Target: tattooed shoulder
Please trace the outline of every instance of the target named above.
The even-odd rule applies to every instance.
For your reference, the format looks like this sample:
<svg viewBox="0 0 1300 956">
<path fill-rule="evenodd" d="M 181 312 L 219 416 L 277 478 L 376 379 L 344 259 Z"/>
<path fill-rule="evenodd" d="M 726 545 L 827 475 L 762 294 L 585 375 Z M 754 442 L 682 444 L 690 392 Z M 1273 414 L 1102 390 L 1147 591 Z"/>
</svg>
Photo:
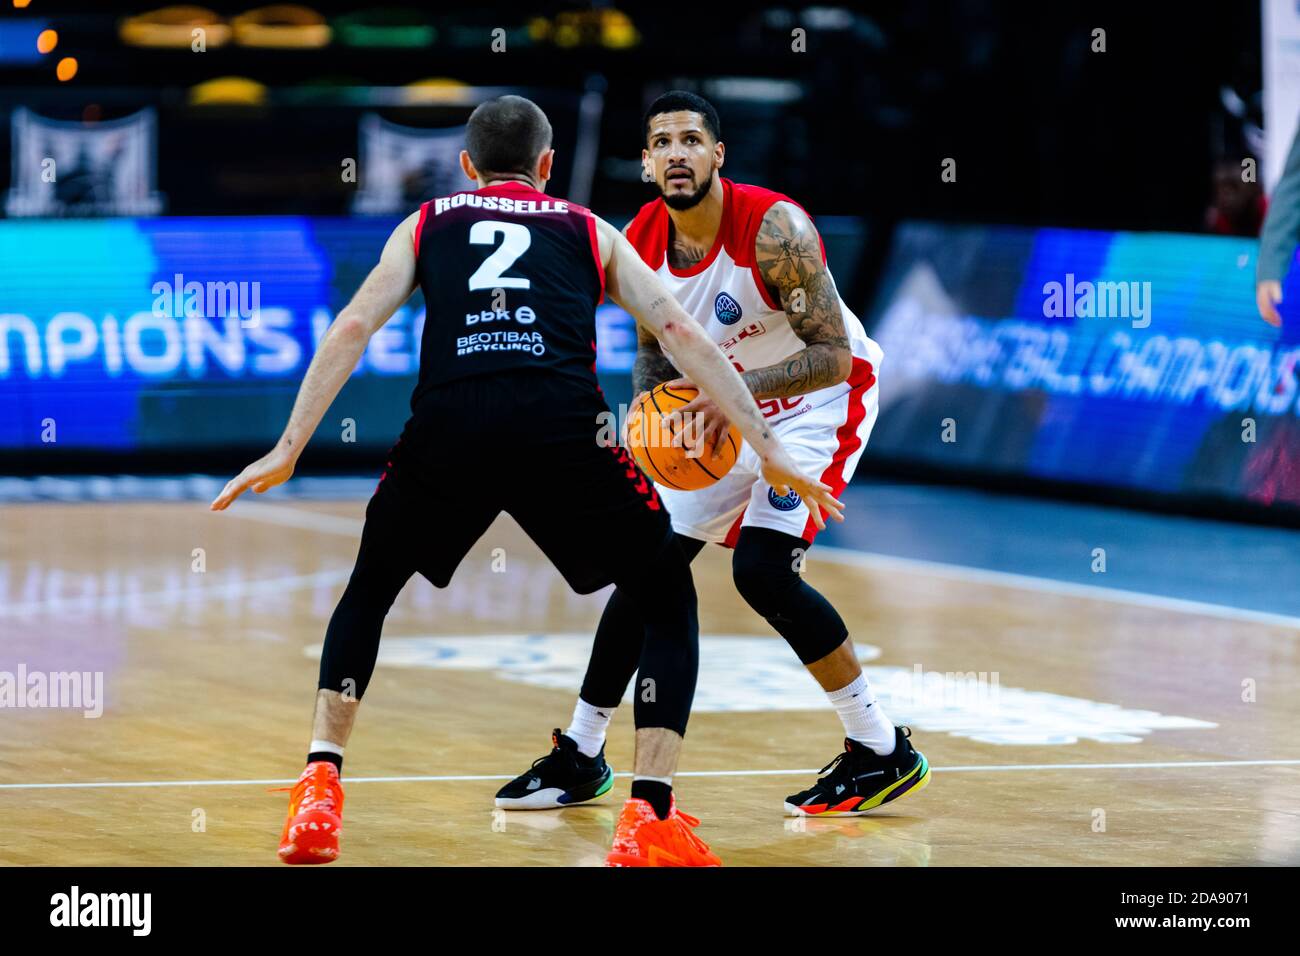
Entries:
<svg viewBox="0 0 1300 956">
<path fill-rule="evenodd" d="M 789 203 L 779 202 L 771 207 L 764 216 L 757 233 L 755 249 L 756 261 L 763 279 L 781 293 L 783 300 L 789 291 L 801 286 L 809 278 L 823 271 L 820 245 L 816 231 L 806 214 Z"/>
<path fill-rule="evenodd" d="M 760 275 L 781 303 L 795 332 L 806 344 L 825 343 L 840 348 L 848 347 L 838 295 L 822 257 L 820 242 L 815 228 L 805 212 L 787 202 L 777 202 L 764 216 L 756 238 L 755 253 Z"/>
</svg>

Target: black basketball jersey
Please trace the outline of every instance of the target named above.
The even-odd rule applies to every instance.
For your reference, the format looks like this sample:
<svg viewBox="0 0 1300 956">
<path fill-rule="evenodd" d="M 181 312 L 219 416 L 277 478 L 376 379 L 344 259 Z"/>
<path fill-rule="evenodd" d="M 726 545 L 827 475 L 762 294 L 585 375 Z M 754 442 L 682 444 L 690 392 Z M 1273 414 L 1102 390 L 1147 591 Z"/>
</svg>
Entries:
<svg viewBox="0 0 1300 956">
<path fill-rule="evenodd" d="M 422 205 L 414 236 L 418 281 L 425 297 L 426 313 L 421 342 L 419 378 L 411 406 L 429 389 L 472 376 L 506 374 L 522 369 L 545 370 L 591 394 L 598 390 L 595 368 L 595 308 L 604 294 L 604 271 L 600 261 L 595 220 L 589 210 L 538 191 L 525 184 L 511 182 L 437 198 Z"/>
</svg>

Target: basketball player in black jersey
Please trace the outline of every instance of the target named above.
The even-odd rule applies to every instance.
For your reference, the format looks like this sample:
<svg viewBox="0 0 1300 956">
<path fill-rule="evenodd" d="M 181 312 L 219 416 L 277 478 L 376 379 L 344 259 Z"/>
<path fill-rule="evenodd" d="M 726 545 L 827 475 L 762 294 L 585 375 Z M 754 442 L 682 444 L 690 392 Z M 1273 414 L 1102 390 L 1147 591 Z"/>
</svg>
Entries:
<svg viewBox="0 0 1300 956">
<path fill-rule="evenodd" d="M 419 572 L 437 587 L 446 587 L 462 558 L 502 510 L 508 512 L 548 556 L 575 591 L 587 594 L 614 582 L 635 601 L 646 623 L 639 672 L 656 680 L 654 700 L 637 699 L 634 780 L 607 862 L 617 865 L 717 865 L 718 860 L 693 832 L 695 819 L 676 812 L 671 787 L 695 686 L 698 657 L 696 608 L 688 561 L 675 542 L 664 504 L 624 449 L 599 443 L 597 426 L 609 416 L 595 376 L 595 307 L 604 293 L 627 309 L 646 330 L 658 337 L 761 455 L 765 480 L 819 504 L 840 521 L 842 508 L 826 485 L 800 472 L 768 428 L 736 370 L 675 302 L 622 234 L 581 207 L 543 194 L 553 162 L 550 125 L 542 111 L 526 98 L 507 96 L 479 105 L 468 122 L 461 166 L 477 189 L 431 200 L 396 227 L 374 269 L 334 321 L 311 362 L 283 435 L 272 451 L 227 484 L 210 508 L 223 511 L 246 489 L 262 492 L 289 479 L 307 441 L 377 331 L 418 285 L 426 302 L 419 375 L 408 420 L 369 503 L 356 566 L 326 631 L 307 766 L 293 790 L 278 853 L 286 863 L 325 863 L 338 857 L 343 793 L 339 778 L 344 748 L 375 664 L 383 619 L 408 578 Z M 565 507 L 556 509 L 551 491 L 563 488 Z M 460 461 L 473 461 L 473 475 L 454 467 Z M 547 474 L 545 487 L 530 477 Z"/>
</svg>

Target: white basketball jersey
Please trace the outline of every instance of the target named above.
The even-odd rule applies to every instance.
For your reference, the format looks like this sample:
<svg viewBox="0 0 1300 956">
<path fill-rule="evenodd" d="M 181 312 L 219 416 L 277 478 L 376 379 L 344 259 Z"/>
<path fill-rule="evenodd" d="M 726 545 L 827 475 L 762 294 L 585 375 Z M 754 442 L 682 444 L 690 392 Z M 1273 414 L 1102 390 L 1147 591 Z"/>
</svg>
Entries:
<svg viewBox="0 0 1300 956">
<path fill-rule="evenodd" d="M 644 206 L 627 229 L 627 237 L 688 314 L 695 318 L 739 371 L 774 365 L 806 347 L 794 332 L 779 301 L 774 301 L 762 280 L 755 261 L 755 238 L 764 215 L 776 201 L 794 202 L 780 193 L 723 179 L 723 216 L 713 247 L 701 262 L 683 271 L 670 267 L 667 255 L 669 220 L 667 207 L 660 198 Z M 879 346 L 867 336 L 858 317 L 840 300 L 841 309 L 854 360 L 849 380 L 805 395 L 758 401 L 766 419 L 775 422 L 793 418 L 841 396 L 853 388 L 872 387 L 883 353 Z"/>
</svg>

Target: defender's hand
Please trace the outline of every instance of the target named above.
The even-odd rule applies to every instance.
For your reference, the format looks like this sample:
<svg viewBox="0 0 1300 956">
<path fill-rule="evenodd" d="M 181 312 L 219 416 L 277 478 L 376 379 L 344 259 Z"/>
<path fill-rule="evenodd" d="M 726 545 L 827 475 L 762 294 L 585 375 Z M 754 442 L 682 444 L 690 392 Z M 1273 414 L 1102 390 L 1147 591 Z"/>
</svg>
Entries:
<svg viewBox="0 0 1300 956">
<path fill-rule="evenodd" d="M 798 494 L 808 508 L 818 530 L 824 530 L 826 526 L 821 511 L 825 510 L 830 517 L 842 522 L 844 505 L 832 495 L 830 487 L 822 482 L 806 475 L 797 468 L 784 448 L 779 448 L 764 460 L 762 468 L 763 477 L 771 485 L 778 495 L 784 497 L 791 489 Z"/>
<path fill-rule="evenodd" d="M 246 467 L 241 473 L 226 484 L 222 491 L 210 505 L 210 511 L 224 511 L 238 497 L 250 487 L 259 494 L 288 480 L 293 474 L 297 458 L 288 451 L 278 446 L 268 454 Z"/>
<path fill-rule="evenodd" d="M 667 417 L 671 427 L 676 427 L 685 423 L 686 427 L 681 427 L 674 439 L 674 445 L 680 445 L 699 454 L 709 451 L 715 460 L 721 457 L 721 447 L 728 433 L 730 422 L 713 400 L 686 378 L 679 378 L 665 383 L 668 388 L 692 388 L 698 391 L 697 397 Z"/>
</svg>

